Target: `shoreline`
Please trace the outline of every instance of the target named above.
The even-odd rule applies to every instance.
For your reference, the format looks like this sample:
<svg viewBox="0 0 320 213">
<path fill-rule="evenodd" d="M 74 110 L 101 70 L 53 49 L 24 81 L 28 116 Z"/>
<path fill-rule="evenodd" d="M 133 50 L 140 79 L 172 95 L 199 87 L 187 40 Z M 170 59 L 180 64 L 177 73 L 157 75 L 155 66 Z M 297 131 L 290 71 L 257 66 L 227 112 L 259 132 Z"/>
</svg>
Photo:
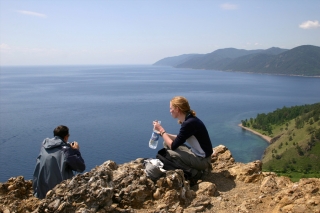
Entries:
<svg viewBox="0 0 320 213">
<path fill-rule="evenodd" d="M 254 134 L 259 136 L 265 140 L 270 144 L 271 144 L 271 142 L 272 138 L 268 136 L 262 134 L 251 129 L 247 127 L 245 127 L 240 123 L 238 126 L 242 127 L 241 128 L 246 130 Z"/>
</svg>

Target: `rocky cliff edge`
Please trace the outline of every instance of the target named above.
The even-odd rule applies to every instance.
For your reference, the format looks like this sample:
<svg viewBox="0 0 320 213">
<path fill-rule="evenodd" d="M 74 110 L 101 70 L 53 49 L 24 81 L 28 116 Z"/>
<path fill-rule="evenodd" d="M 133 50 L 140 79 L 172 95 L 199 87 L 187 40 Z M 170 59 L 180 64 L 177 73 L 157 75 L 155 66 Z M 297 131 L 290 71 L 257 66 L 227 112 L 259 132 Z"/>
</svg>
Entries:
<svg viewBox="0 0 320 213">
<path fill-rule="evenodd" d="M 32 180 L 25 180 L 22 176 L 10 178 L 6 183 L 0 183 L 0 213 L 24 212 L 76 212 L 87 213 L 96 212 L 100 213 L 111 212 L 135 212 L 139 213 L 170 212 L 192 213 L 197 212 L 220 212 L 224 213 L 239 212 L 304 212 L 320 212 L 320 179 L 316 178 L 302 179 L 294 184 L 288 177 L 279 177 L 274 173 L 266 173 L 261 171 L 262 163 L 258 160 L 247 164 L 235 162 L 230 151 L 224 146 L 220 145 L 214 148 L 215 154 L 212 158 L 212 170 L 206 172 L 196 185 L 192 186 L 184 178 L 182 170 L 168 171 L 165 176 L 154 182 L 146 176 L 143 163 L 144 159 L 140 158 L 125 164 L 119 165 L 112 161 L 108 161 L 86 173 L 77 175 L 72 179 L 64 181 L 48 192 L 45 199 L 40 200 L 32 196 Z"/>
</svg>

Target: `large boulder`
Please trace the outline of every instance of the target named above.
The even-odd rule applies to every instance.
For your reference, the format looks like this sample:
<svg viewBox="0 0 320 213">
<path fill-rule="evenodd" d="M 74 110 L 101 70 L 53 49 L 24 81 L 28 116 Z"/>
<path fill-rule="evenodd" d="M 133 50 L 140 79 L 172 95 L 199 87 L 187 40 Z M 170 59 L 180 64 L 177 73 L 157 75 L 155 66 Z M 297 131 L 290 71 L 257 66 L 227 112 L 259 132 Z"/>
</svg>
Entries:
<svg viewBox="0 0 320 213">
<path fill-rule="evenodd" d="M 7 213 L 14 212 L 30 212 L 36 209 L 40 201 L 37 198 L 33 197 L 32 181 L 30 180 L 25 180 L 23 176 L 19 176 L 17 177 L 13 177 L 8 180 L 8 181 L 4 183 L 0 183 L 0 212 L 9 212 Z"/>
<path fill-rule="evenodd" d="M 34 212 L 44 213 L 53 212 L 57 213 L 62 212 L 85 212 L 87 213 L 96 212 L 102 208 L 107 209 L 111 207 L 112 203 L 112 199 L 114 192 L 113 173 L 113 169 L 117 168 L 116 164 L 112 161 L 108 161 L 103 164 L 93 169 L 89 172 L 85 173 L 81 175 L 79 174 L 72 178 L 64 181 L 59 184 L 47 193 L 46 198 L 41 200 L 38 207 Z"/>
<path fill-rule="evenodd" d="M 262 178 L 263 177 L 261 172 L 262 168 L 262 162 L 258 160 L 256 161 L 245 164 L 239 163 L 235 164 L 235 166 L 229 169 L 229 171 L 230 175 L 234 177 L 238 180 L 243 181 L 247 183 L 254 182 L 261 180 Z"/>
</svg>

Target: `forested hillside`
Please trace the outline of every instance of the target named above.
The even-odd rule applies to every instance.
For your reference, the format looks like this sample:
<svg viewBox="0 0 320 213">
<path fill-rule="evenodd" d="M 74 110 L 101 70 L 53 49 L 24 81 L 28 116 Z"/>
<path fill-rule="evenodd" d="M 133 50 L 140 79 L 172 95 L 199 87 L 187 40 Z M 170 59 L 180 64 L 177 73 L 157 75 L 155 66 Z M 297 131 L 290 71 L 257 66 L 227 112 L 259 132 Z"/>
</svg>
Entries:
<svg viewBox="0 0 320 213">
<path fill-rule="evenodd" d="M 320 47 L 309 45 L 302 45 L 289 50 L 274 47 L 264 50 L 260 49 L 256 50 L 247 50 L 231 48 L 220 49 L 208 54 L 193 54 L 171 57 L 163 59 L 155 63 L 154 65 L 161 65 L 172 66 L 178 68 L 205 69 L 210 70 L 235 71 L 258 73 L 278 74 L 285 75 L 317 76 L 320 76 Z"/>
<path fill-rule="evenodd" d="M 242 120 L 242 125 L 268 136 L 272 137 L 271 144 L 266 150 L 262 160 L 264 171 L 274 171 L 280 174 L 288 176 L 294 179 L 298 179 L 302 177 L 320 177 L 320 103 L 315 103 L 315 104 L 299 106 L 294 106 L 289 108 L 285 107 L 266 114 L 264 113 L 258 114 L 256 118 L 253 118 Z"/>
</svg>

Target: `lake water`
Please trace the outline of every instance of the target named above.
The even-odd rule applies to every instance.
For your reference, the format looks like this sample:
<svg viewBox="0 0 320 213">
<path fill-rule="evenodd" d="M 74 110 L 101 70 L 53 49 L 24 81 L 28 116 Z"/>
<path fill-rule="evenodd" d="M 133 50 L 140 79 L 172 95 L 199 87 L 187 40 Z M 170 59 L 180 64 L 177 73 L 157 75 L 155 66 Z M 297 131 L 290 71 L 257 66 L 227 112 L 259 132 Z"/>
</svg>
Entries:
<svg viewBox="0 0 320 213">
<path fill-rule="evenodd" d="M 70 141 L 78 141 L 80 145 L 80 150 L 86 163 L 88 171 L 108 160 L 112 160 L 120 164 L 142 157 L 155 158 L 157 152 L 162 146 L 155 150 L 148 148 L 148 142 L 152 132 L 152 121 L 156 119 L 161 121 L 167 132 L 176 133 L 180 130 L 176 120 L 172 118 L 169 112 L 169 102 L 172 97 L 179 95 L 185 96 L 189 101 L 192 109 L 196 111 L 198 116 L 206 125 L 214 147 L 222 144 L 230 149 L 236 161 L 244 163 L 260 159 L 268 143 L 259 137 L 243 130 L 237 126 L 243 119 L 254 117 L 259 113 L 267 113 L 286 106 L 309 104 L 320 102 L 320 78 L 313 78 L 251 74 L 245 73 L 182 69 L 145 65 L 123 66 L 52 66 L 24 67 L 1 67 L 0 94 L 0 182 L 5 182 L 10 177 L 23 175 L 27 180 L 31 179 L 36 159 L 40 149 L 41 142 L 47 137 L 53 137 L 53 129 L 60 124 L 67 125 L 70 129 Z"/>
</svg>

